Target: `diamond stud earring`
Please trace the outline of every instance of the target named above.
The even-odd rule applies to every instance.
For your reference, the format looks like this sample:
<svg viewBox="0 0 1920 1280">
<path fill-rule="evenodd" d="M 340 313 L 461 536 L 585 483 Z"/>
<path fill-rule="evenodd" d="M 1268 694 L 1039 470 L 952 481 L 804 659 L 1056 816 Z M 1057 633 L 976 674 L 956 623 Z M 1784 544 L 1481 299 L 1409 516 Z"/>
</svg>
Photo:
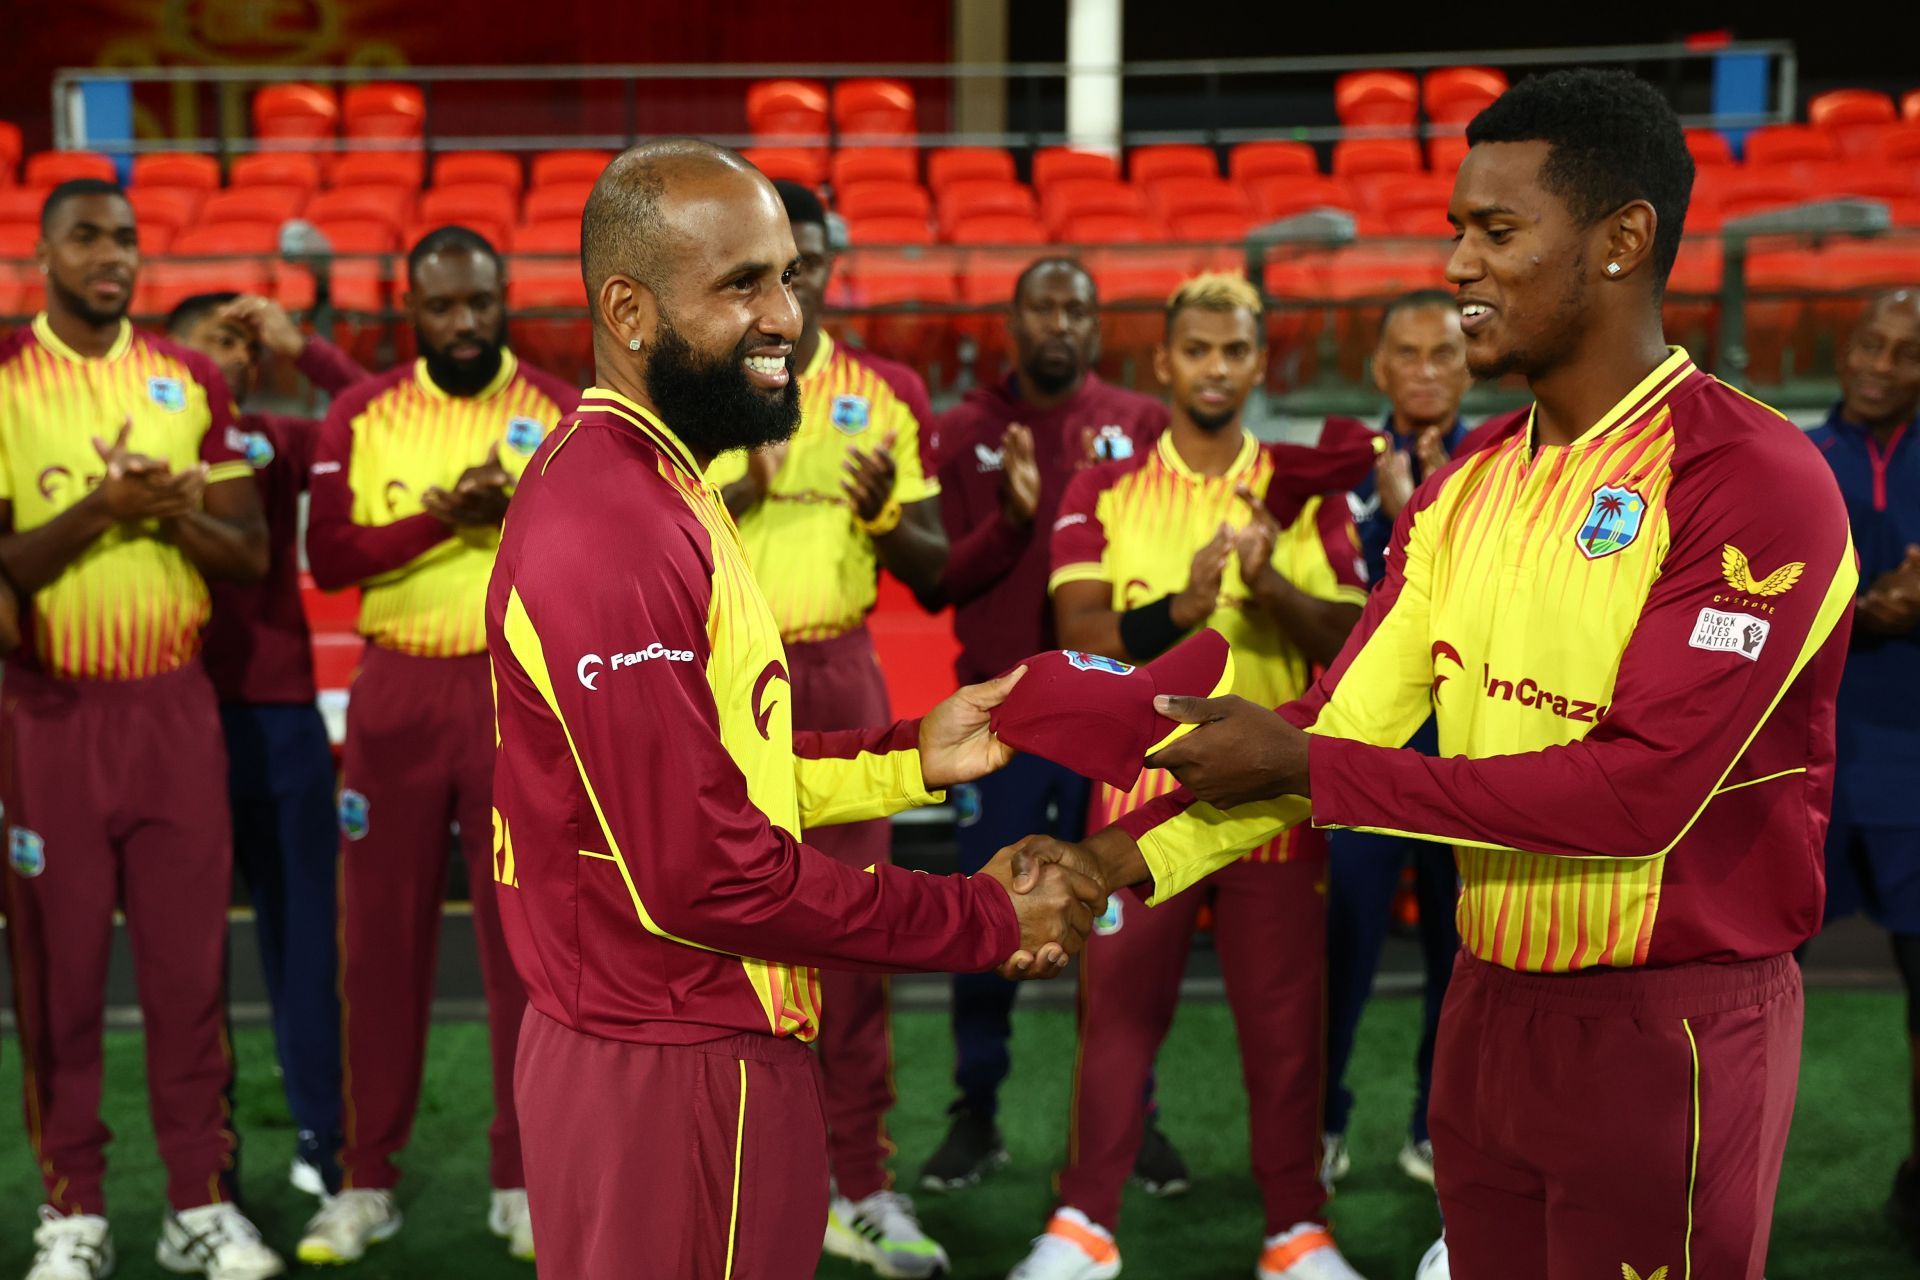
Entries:
<svg viewBox="0 0 1920 1280">
<path fill-rule="evenodd" d="M 638 351 L 641 349 L 642 343 L 640 339 L 636 337 L 630 339 L 628 345 L 631 350 Z"/>
<path fill-rule="evenodd" d="M 1617 276 L 1621 270 L 1620 265 L 1616 262 L 1612 262 L 1607 265 L 1607 271 L 1610 276 Z"/>
</svg>

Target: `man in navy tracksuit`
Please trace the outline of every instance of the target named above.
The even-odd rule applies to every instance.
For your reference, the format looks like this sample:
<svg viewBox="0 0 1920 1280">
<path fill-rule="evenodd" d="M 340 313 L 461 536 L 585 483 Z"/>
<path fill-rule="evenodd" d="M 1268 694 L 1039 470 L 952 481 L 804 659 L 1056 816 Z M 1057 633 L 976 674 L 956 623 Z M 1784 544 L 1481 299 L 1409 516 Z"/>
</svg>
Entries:
<svg viewBox="0 0 1920 1280">
<path fill-rule="evenodd" d="M 1837 753 L 1832 821 L 1826 847 L 1827 921 L 1861 911 L 1888 930 L 1907 992 L 1907 1027 L 1913 1050 L 1914 1152 L 1920 1153 L 1920 802 L 1920 600 L 1920 314 L 1920 290 L 1884 294 L 1872 301 L 1838 362 L 1843 398 L 1811 436 L 1836 476 L 1847 504 L 1862 583 L 1837 708 Z M 1920 1162 L 1911 1154 L 1898 1170 L 1888 1213 L 1920 1253 Z"/>
</svg>

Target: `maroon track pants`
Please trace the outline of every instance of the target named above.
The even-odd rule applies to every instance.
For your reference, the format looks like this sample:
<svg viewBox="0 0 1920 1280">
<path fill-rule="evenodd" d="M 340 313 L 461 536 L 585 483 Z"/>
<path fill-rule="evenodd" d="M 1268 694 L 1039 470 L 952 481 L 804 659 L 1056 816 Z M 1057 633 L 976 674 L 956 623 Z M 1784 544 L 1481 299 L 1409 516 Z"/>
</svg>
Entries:
<svg viewBox="0 0 1920 1280">
<path fill-rule="evenodd" d="M 751 1033 L 685 1046 L 628 1043 L 583 1035 L 530 1008 L 520 1038 L 515 1087 L 524 1124 L 528 1194 L 539 1251 L 539 1275 L 562 1280 L 802 1280 L 814 1276 L 827 1217 L 828 1178 L 818 1066 L 804 1044 Z"/>
<path fill-rule="evenodd" d="M 832 1174 L 839 1193 L 855 1201 L 892 1184 L 886 1162 L 894 1150 L 886 1129 L 886 1118 L 896 1101 L 892 1072 L 889 987 L 887 975 L 826 970 L 821 973 L 823 1008 L 818 1050 L 823 1077 Z M 827 641 L 787 645 L 794 695 L 794 728 L 802 730 L 827 731 L 871 727 L 892 721 L 888 695 L 869 633 L 864 626 Z M 808 829 L 803 839 L 843 863 L 861 870 L 891 860 L 891 824 L 887 819 Z"/>
<path fill-rule="evenodd" d="M 1530 1277 L 1551 1280 L 1667 1275 L 1672 1280 L 1758 1280 L 1763 1274 L 1775 1192 L 1789 1129 L 1799 1064 L 1803 1005 L 1799 970 L 1789 956 L 1736 964 L 1696 964 L 1667 969 L 1590 970 L 1566 975 L 1522 975 L 1462 954 L 1448 991 L 1438 1038 L 1430 1112 L 1439 1193 L 1454 1280 Z"/>
<path fill-rule="evenodd" d="M 490 1185 L 502 1189 L 524 1186 L 512 1084 L 514 1047 L 526 1000 L 502 933 L 497 910 L 491 851 L 494 727 L 487 655 L 446 658 L 412 657 L 369 644 L 352 688 L 343 764 L 340 948 L 344 1064 L 342 1173 L 348 1188 L 391 1188 L 400 1176 L 393 1159 L 407 1144 L 421 1089 L 452 824 L 456 822 L 471 893 L 472 917 L 488 1011 L 494 1109 L 490 1130 Z"/>
<path fill-rule="evenodd" d="M 1295 859 L 1284 862 L 1236 862 L 1159 907 L 1148 908 L 1131 894 L 1122 894 L 1120 927 L 1091 938 L 1080 959 L 1079 1030 L 1067 1164 L 1059 1177 L 1060 1201 L 1111 1230 L 1118 1224 L 1122 1190 L 1135 1162 L 1145 1120 L 1141 1102 L 1155 1057 L 1170 1027 L 1199 908 L 1212 904 L 1215 944 L 1238 1037 L 1240 1062 L 1248 1098 L 1252 1169 L 1261 1190 L 1268 1234 L 1321 1217 L 1326 1195 L 1318 1178 L 1324 1086 L 1326 847 L 1317 833 L 1302 833 Z"/>
<path fill-rule="evenodd" d="M 110 1133 L 100 1118 L 103 1020 L 115 906 L 124 907 L 142 1008 L 150 1113 L 173 1207 L 184 1210 L 223 1200 L 235 1147 L 225 1096 L 232 1074 L 224 1026 L 226 919 L 232 864 L 225 753 L 213 688 L 198 663 L 166 675 L 133 681 L 58 681 L 10 665 L 0 686 L 0 735 L 8 753 L 4 798 L 10 850 L 6 895 L 17 1013 L 23 1050 L 26 1125 L 52 1206 L 66 1213 L 105 1214 L 101 1185 Z"/>
</svg>

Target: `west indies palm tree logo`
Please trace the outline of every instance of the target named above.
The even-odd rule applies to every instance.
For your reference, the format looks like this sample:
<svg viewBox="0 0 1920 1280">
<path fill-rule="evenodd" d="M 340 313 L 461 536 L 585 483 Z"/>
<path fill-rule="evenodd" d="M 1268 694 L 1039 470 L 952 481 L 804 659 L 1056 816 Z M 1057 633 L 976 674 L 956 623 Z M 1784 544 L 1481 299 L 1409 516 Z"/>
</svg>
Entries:
<svg viewBox="0 0 1920 1280">
<path fill-rule="evenodd" d="M 1633 489 L 1615 486 L 1602 486 L 1594 492 L 1589 510 L 1582 522 L 1576 538 L 1579 549 L 1588 559 L 1599 559 L 1623 550 L 1635 541 L 1640 530 L 1646 506 L 1645 499 Z"/>
</svg>

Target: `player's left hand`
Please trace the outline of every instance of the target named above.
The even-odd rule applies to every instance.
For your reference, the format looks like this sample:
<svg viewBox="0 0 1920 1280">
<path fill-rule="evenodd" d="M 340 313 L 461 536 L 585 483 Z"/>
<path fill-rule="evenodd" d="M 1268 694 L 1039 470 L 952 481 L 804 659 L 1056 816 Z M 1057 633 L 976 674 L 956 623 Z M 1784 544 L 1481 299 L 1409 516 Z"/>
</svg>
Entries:
<svg viewBox="0 0 1920 1280">
<path fill-rule="evenodd" d="M 1435 425 L 1422 429 L 1416 437 L 1414 448 L 1419 460 L 1423 477 L 1430 477 L 1445 467 L 1450 460 L 1443 436 L 1443 427 Z"/>
<path fill-rule="evenodd" d="M 1271 710 L 1234 695 L 1209 699 L 1163 695 L 1155 698 L 1155 710 L 1176 721 L 1199 726 L 1145 761 L 1147 766 L 1168 769 L 1202 801 L 1222 809 L 1287 794 L 1308 795 L 1308 735 Z"/>
<path fill-rule="evenodd" d="M 422 504 L 428 511 L 449 525 L 480 526 L 498 526 L 503 520 L 511 498 L 508 489 L 511 479 L 500 462 L 499 448 L 496 443 L 485 462 L 464 471 L 451 491 L 436 486 L 423 493 Z"/>
<path fill-rule="evenodd" d="M 1006 765 L 1016 753 L 990 731 L 990 712 L 1002 703 L 1026 672 L 1024 665 L 994 680 L 960 688 L 925 715 L 920 722 L 918 744 L 925 787 L 936 790 L 989 775 Z"/>
<path fill-rule="evenodd" d="M 217 319 L 234 324 L 246 330 L 257 343 L 287 359 L 297 359 L 305 349 L 306 337 L 284 308 L 273 300 L 258 296 L 243 296 L 228 303 L 218 311 Z"/>
<path fill-rule="evenodd" d="M 871 521 L 881 514 L 893 493 L 897 471 L 892 455 L 897 433 L 889 431 L 877 449 L 870 453 L 850 445 L 843 463 L 842 489 L 860 519 Z"/>
<path fill-rule="evenodd" d="M 1233 536 L 1233 549 L 1237 558 L 1242 581 L 1249 591 L 1254 590 L 1263 576 L 1271 569 L 1271 561 L 1280 530 L 1277 520 L 1248 486 L 1242 485 L 1236 489 L 1237 496 L 1250 507 L 1252 514 L 1248 524 Z"/>
</svg>

